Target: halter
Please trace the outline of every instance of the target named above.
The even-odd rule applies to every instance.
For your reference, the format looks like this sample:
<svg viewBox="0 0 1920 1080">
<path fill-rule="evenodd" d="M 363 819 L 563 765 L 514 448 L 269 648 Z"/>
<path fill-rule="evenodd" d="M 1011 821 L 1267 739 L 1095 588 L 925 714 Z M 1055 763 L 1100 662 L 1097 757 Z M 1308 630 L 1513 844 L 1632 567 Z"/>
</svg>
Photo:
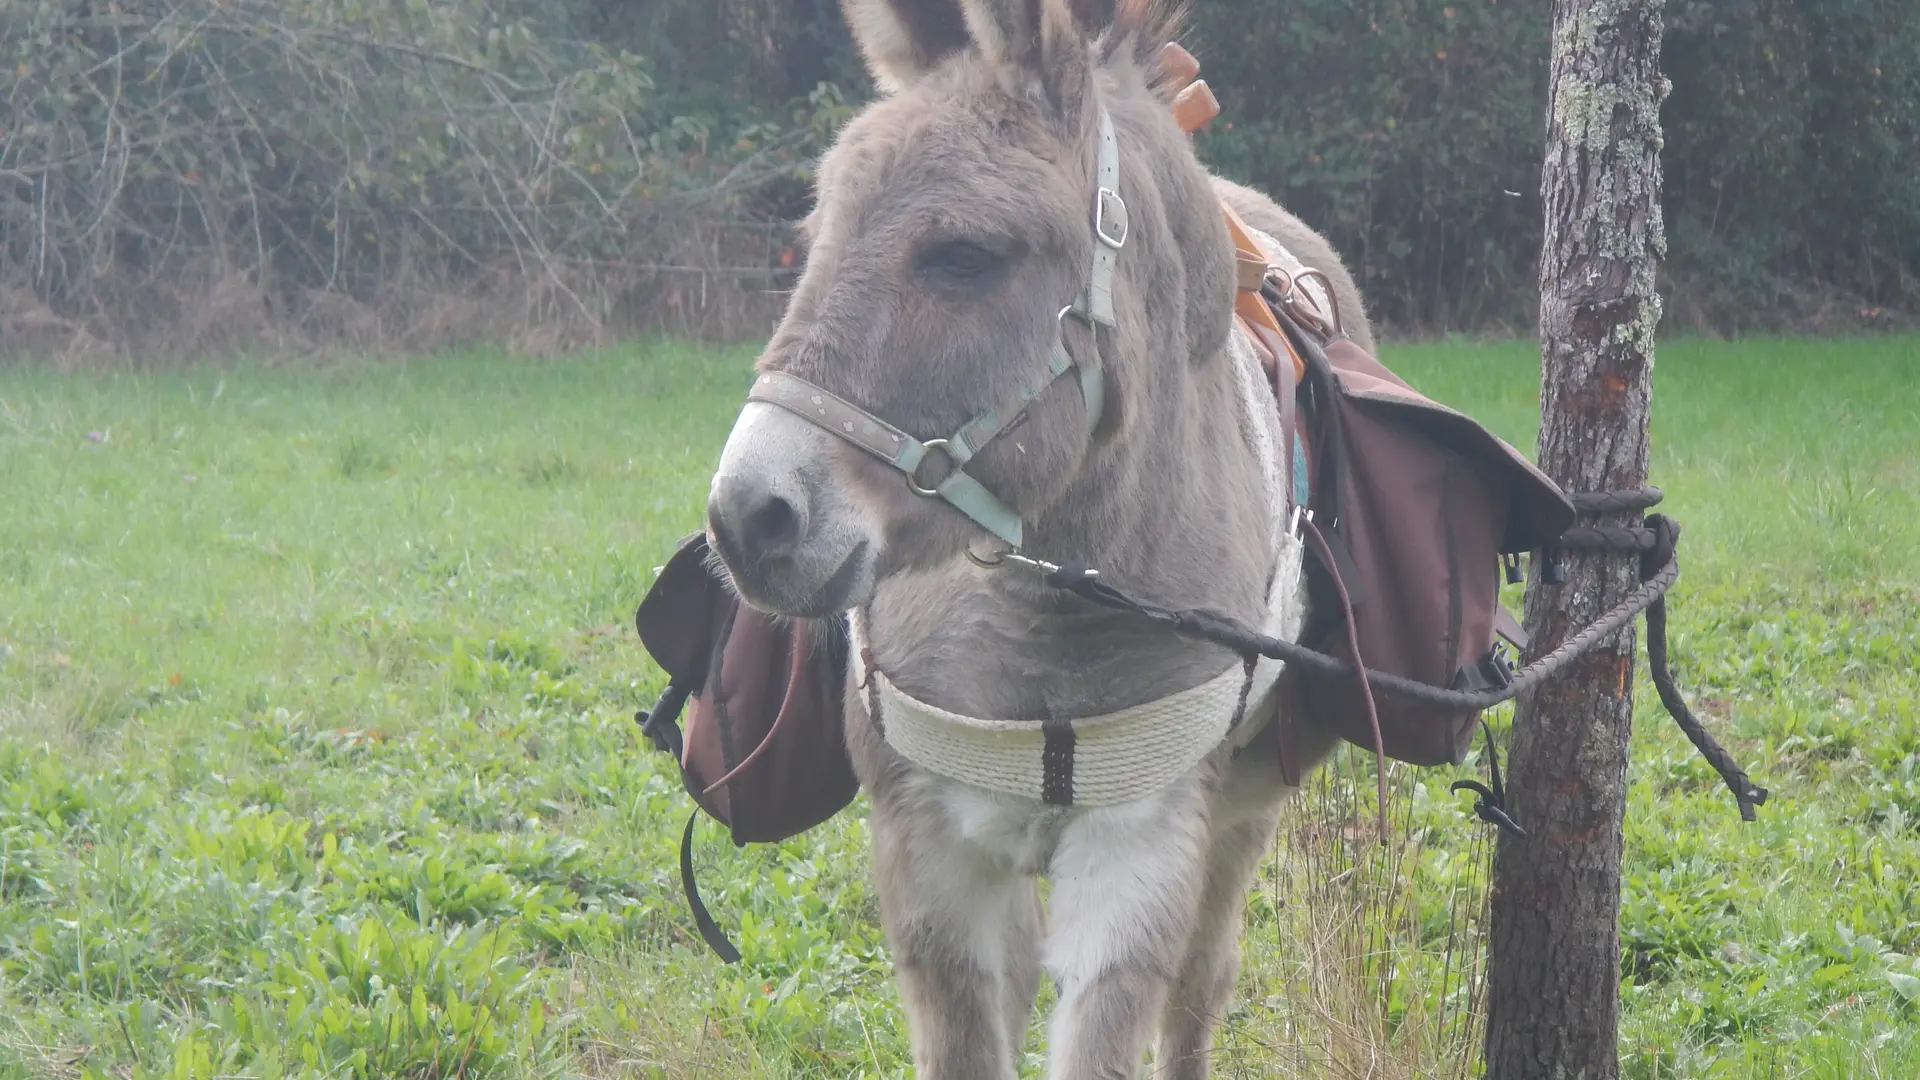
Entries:
<svg viewBox="0 0 1920 1080">
<path fill-rule="evenodd" d="M 1100 372 L 1076 362 L 1066 348 L 1063 333 L 1056 337 L 1044 369 L 1028 379 L 1014 398 L 1001 407 L 979 412 L 948 437 L 922 441 L 887 421 L 806 380 L 781 371 L 760 375 L 747 399 L 778 406 L 851 443 L 901 472 L 909 489 L 921 497 L 940 498 L 1018 552 L 1023 544 L 1023 522 L 1019 514 L 965 471 L 966 464 L 1024 413 L 1034 398 L 1071 370 L 1077 370 L 1090 436 L 1103 415 L 1104 385 Z M 1112 287 L 1117 257 L 1128 236 L 1127 206 L 1119 193 L 1118 145 L 1110 116 L 1103 107 L 1098 116 L 1097 189 L 1093 205 L 1094 256 L 1087 286 L 1057 317 L 1061 325 L 1070 314 L 1090 325 L 1115 326 Z M 944 477 L 928 486 L 920 481 L 922 467 L 935 455 L 946 457 L 950 466 Z"/>
</svg>

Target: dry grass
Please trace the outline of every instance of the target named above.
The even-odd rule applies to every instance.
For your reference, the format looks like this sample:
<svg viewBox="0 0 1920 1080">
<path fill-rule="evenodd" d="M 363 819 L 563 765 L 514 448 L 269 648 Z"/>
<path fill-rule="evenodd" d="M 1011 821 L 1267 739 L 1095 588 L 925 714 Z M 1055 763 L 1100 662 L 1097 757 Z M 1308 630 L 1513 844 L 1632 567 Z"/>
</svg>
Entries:
<svg viewBox="0 0 1920 1080">
<path fill-rule="evenodd" d="M 1250 917 L 1248 1014 L 1223 1030 L 1217 1071 L 1223 1076 L 1310 1077 L 1334 1080 L 1446 1080 L 1471 1076 L 1483 1031 L 1482 990 L 1487 878 L 1492 847 L 1485 836 L 1450 831 L 1445 849 L 1430 845 L 1433 799 L 1449 797 L 1404 766 L 1389 770 L 1388 843 L 1378 841 L 1372 767 L 1366 755 L 1343 751 L 1307 783 L 1286 810 Z"/>
<path fill-rule="evenodd" d="M 718 343 L 766 336 L 785 302 L 777 252 L 760 254 L 761 266 L 739 248 L 780 233 L 778 224 L 699 229 L 685 222 L 670 233 L 635 245 L 646 253 L 631 260 L 524 267 L 504 262 L 455 279 L 402 269 L 368 295 L 289 284 L 278 288 L 251 270 L 220 269 L 221 260 L 206 252 L 194 254 L 163 279 L 97 281 L 84 315 L 62 315 L 25 288 L 0 285 L 0 358 L 43 357 L 66 373 L 106 366 L 164 366 L 241 356 L 270 357 L 415 354 L 468 346 L 497 346 L 525 356 L 552 357 L 656 332 Z"/>
</svg>

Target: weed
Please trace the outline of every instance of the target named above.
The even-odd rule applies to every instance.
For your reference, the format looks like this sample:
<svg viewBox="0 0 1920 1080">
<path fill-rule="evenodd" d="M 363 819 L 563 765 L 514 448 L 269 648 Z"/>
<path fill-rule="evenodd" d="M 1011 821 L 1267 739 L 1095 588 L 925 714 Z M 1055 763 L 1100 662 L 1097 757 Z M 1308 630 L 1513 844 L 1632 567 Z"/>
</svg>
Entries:
<svg viewBox="0 0 1920 1080">
<path fill-rule="evenodd" d="M 393 458 L 383 447 L 371 438 L 357 434 L 350 434 L 342 439 L 336 452 L 335 466 L 340 476 L 349 480 L 353 480 L 379 476 L 388 473 L 394 466 Z"/>
</svg>

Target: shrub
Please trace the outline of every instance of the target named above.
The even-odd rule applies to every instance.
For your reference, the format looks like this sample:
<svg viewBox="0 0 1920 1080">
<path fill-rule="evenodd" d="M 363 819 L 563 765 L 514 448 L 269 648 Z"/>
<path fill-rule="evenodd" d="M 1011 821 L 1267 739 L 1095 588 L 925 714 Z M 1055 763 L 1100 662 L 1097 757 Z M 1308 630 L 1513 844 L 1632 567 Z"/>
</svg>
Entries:
<svg viewBox="0 0 1920 1080">
<path fill-rule="evenodd" d="M 119 0 L 11 0 L 0 20 L 0 349 L 198 351 L 324 343 L 418 347 L 480 336 L 537 348 L 653 329 L 732 337 L 764 335 L 795 267 L 785 228 L 808 210 L 810 164 L 870 85 L 833 0 Z M 1398 332 L 1532 330 L 1541 216 L 1538 198 L 1550 10 L 1517 0 L 1203 0 L 1188 38 L 1225 110 L 1197 145 L 1217 171 L 1269 191 L 1329 236 L 1354 269 L 1380 322 Z M 1668 5 L 1665 64 L 1675 87 L 1664 108 L 1668 326 L 1726 332 L 1874 327 L 1920 310 L 1920 52 L 1920 10 L 1907 0 L 1676 0 Z"/>
<path fill-rule="evenodd" d="M 24 0 L 0 10 L 0 69 L 13 75 L 0 140 L 0 327 L 17 339 L 30 330 L 62 347 L 166 343 L 181 351 L 317 340 L 424 345 L 467 336 L 544 335 L 557 341 L 633 327 L 636 262 L 673 263 L 672 222 L 696 205 L 710 213 L 768 176 L 791 170 L 799 144 L 775 130 L 739 130 L 726 155 L 708 154 L 709 132 L 695 120 L 657 112 L 646 58 L 573 35 L 568 19 L 528 0 L 130 0 L 112 8 L 53 0 Z"/>
</svg>

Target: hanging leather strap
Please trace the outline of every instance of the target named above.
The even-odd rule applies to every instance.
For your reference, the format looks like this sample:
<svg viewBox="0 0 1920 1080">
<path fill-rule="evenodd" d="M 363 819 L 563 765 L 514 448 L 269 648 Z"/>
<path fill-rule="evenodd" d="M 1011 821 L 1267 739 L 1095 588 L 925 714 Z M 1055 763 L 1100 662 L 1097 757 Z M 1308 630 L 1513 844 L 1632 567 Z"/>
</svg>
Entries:
<svg viewBox="0 0 1920 1080">
<path fill-rule="evenodd" d="M 1375 761 L 1378 801 L 1378 826 L 1380 843 L 1387 843 L 1387 825 L 1385 816 L 1388 800 L 1385 775 L 1386 761 L 1377 708 L 1359 645 L 1351 597 L 1345 580 L 1322 532 L 1311 519 L 1303 519 L 1301 523 L 1305 536 L 1323 562 L 1335 589 L 1346 629 L 1345 641 L 1347 653 L 1370 725 Z"/>
<path fill-rule="evenodd" d="M 683 889 L 698 930 L 704 940 L 726 964 L 737 963 L 742 956 L 722 931 L 699 895 L 692 862 L 692 844 L 694 829 L 701 812 L 697 809 L 689 816 L 680 847 L 680 870 Z"/>
</svg>

